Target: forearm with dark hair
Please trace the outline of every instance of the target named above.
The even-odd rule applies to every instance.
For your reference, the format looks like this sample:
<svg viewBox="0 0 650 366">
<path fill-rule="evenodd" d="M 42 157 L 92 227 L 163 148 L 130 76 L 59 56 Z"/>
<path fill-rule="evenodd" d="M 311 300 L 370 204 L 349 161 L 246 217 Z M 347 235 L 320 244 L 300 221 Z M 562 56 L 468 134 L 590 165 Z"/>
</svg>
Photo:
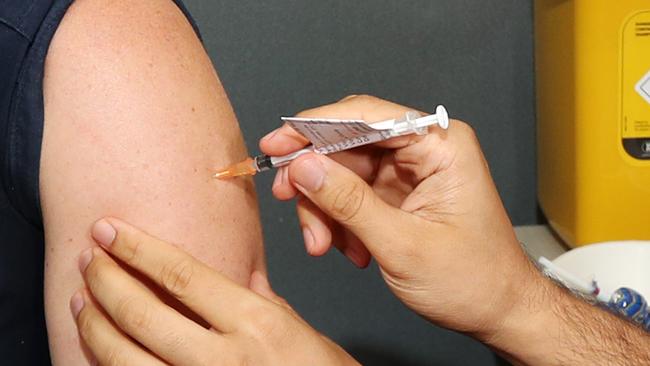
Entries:
<svg viewBox="0 0 650 366">
<path fill-rule="evenodd" d="M 566 290 L 552 284 L 555 288 L 555 297 L 550 302 L 553 316 L 559 320 L 558 342 L 562 347 L 558 349 L 556 360 L 558 364 L 568 365 L 585 364 L 594 365 L 598 364 L 617 365 L 650 365 L 650 335 L 644 330 L 632 323 L 595 305 L 589 304 L 580 299 L 573 296 Z"/>
<path fill-rule="evenodd" d="M 505 317 L 500 328 L 497 332 L 482 340 L 515 364 L 530 365 L 650 365 L 650 335 L 638 326 L 576 296 L 566 289 L 539 274 L 536 280 L 526 284 L 521 290 L 521 298 L 517 300 L 510 314 Z M 535 270 L 531 264 L 531 272 Z"/>
</svg>

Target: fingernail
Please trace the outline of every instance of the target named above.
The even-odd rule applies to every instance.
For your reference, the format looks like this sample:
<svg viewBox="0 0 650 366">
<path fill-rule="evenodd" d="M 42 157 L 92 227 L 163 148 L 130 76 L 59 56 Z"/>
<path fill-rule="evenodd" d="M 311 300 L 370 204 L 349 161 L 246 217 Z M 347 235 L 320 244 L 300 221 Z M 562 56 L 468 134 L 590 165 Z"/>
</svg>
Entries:
<svg viewBox="0 0 650 366">
<path fill-rule="evenodd" d="M 82 252 L 79 258 L 79 268 L 82 273 L 84 273 L 88 265 L 91 261 L 93 257 L 93 255 L 92 248 L 88 248 Z"/>
<path fill-rule="evenodd" d="M 278 133 L 279 129 L 276 129 L 263 137 L 262 140 L 268 141 L 270 140 Z"/>
<path fill-rule="evenodd" d="M 311 255 L 314 251 L 315 247 L 315 238 L 310 228 L 306 226 L 303 229 L 303 236 L 307 252 Z"/>
<path fill-rule="evenodd" d="M 77 291 L 79 292 L 75 293 L 71 299 L 70 304 L 70 308 L 74 318 L 76 319 L 83 308 L 85 304 L 85 302 L 82 291 Z"/>
<path fill-rule="evenodd" d="M 111 246 L 116 236 L 116 231 L 114 227 L 105 219 L 101 219 L 94 224 L 91 234 L 94 239 L 102 246 L 107 248 Z"/>
<path fill-rule="evenodd" d="M 326 173 L 323 165 L 315 156 L 310 158 L 306 158 L 299 161 L 292 168 L 292 175 L 296 184 L 309 192 L 314 192 L 319 190 L 323 183 Z"/>
</svg>

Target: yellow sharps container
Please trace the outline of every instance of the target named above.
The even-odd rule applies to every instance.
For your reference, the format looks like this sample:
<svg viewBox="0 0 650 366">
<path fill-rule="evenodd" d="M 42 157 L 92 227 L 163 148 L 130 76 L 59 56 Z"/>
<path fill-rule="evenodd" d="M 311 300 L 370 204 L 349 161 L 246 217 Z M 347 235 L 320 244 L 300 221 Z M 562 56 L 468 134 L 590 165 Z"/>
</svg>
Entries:
<svg viewBox="0 0 650 366">
<path fill-rule="evenodd" d="M 625 240 L 650 240 L 650 0 L 535 0 L 536 65 L 537 85 L 539 202 L 552 228 L 571 246 L 580 246 L 599 242 Z"/>
</svg>

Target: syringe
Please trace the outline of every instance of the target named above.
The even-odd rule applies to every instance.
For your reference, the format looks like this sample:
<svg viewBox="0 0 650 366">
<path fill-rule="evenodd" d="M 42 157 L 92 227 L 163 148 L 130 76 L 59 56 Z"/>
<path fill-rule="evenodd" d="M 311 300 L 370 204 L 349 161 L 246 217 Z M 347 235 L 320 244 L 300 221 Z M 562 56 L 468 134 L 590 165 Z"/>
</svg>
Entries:
<svg viewBox="0 0 650 366">
<path fill-rule="evenodd" d="M 422 117 L 418 112 L 412 111 L 406 113 L 404 118 L 397 120 L 388 120 L 371 124 L 379 133 L 375 134 L 380 139 L 368 139 L 361 143 L 357 142 L 354 146 L 336 149 L 337 152 L 370 144 L 383 140 L 415 133 L 421 135 L 428 134 L 428 126 L 437 125 L 444 129 L 449 128 L 449 121 L 448 114 L 444 106 L 441 105 L 436 108 L 436 113 L 434 114 Z M 250 157 L 217 172 L 213 177 L 219 179 L 227 179 L 242 176 L 252 176 L 261 172 L 288 165 L 294 160 L 300 156 L 317 150 L 312 145 L 290 154 L 282 156 L 271 156 L 263 154 L 254 157 Z M 327 154 L 330 149 L 324 148 L 319 148 L 317 153 Z"/>
<path fill-rule="evenodd" d="M 290 164 L 293 160 L 306 153 L 313 152 L 313 147 L 309 145 L 309 147 L 284 156 L 275 157 L 263 154 L 253 157 L 249 157 L 243 161 L 230 166 L 228 168 L 221 170 L 214 175 L 214 178 L 221 179 L 227 179 L 242 176 L 252 176 L 258 173 L 280 167 Z"/>
</svg>

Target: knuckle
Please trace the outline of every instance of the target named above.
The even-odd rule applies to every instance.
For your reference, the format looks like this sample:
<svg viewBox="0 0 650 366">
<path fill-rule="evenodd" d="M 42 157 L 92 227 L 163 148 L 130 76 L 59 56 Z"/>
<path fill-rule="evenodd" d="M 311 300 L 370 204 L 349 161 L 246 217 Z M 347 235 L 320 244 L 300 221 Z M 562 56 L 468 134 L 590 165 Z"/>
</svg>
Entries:
<svg viewBox="0 0 650 366">
<path fill-rule="evenodd" d="M 339 222 L 352 224 L 358 221 L 362 209 L 367 200 L 367 196 L 365 188 L 360 182 L 351 182 L 334 188 L 330 194 L 331 210 L 332 217 Z"/>
<path fill-rule="evenodd" d="M 455 120 L 454 122 L 455 124 L 454 129 L 459 131 L 459 139 L 463 144 L 467 150 L 471 153 L 469 156 L 478 157 L 478 160 L 475 160 L 481 162 L 483 166 L 489 169 L 488 164 L 484 157 L 483 153 L 481 149 L 481 145 L 477 134 L 474 128 L 470 125 L 464 122 Z"/>
<path fill-rule="evenodd" d="M 458 130 L 465 137 L 473 140 L 477 139 L 477 135 L 475 130 L 472 126 L 465 122 L 461 121 L 455 120 L 455 124 L 454 128 Z"/>
<path fill-rule="evenodd" d="M 349 102 L 363 106 L 374 105 L 382 101 L 381 99 L 372 95 L 366 94 L 351 94 L 339 100 L 339 103 Z"/>
<path fill-rule="evenodd" d="M 128 333 L 133 330 L 148 330 L 152 323 L 153 314 L 150 305 L 143 299 L 130 297 L 126 297 L 118 301 L 115 314 L 116 314 L 115 319 L 126 332 Z"/>
<path fill-rule="evenodd" d="M 248 327 L 246 327 L 247 332 L 254 338 L 263 340 L 272 339 L 272 335 L 282 324 L 282 313 L 277 311 L 274 307 L 268 306 L 255 306 L 247 311 Z"/>
<path fill-rule="evenodd" d="M 88 265 L 83 274 L 88 284 L 91 289 L 97 288 L 99 286 L 103 283 L 107 283 L 111 279 L 109 277 L 111 276 L 110 271 L 105 260 L 98 260 L 94 257 Z"/>
<path fill-rule="evenodd" d="M 81 338 L 88 343 L 93 337 L 94 324 L 93 323 L 92 318 L 88 312 L 83 308 L 78 317 L 78 327 Z"/>
<path fill-rule="evenodd" d="M 307 109 L 309 110 L 303 110 L 297 113 L 296 113 L 295 117 L 308 118 L 311 110 Z M 285 126 L 287 125 L 285 122 Z"/>
<path fill-rule="evenodd" d="M 176 329 L 171 328 L 164 331 L 160 332 L 158 336 L 162 344 L 164 344 L 165 348 L 172 352 L 180 351 L 189 347 L 190 346 L 188 340 L 187 334 L 183 332 L 180 332 Z M 195 357 L 192 363 L 197 364 L 203 364 L 200 362 L 205 355 L 203 354 L 196 354 L 192 356 Z"/>
<path fill-rule="evenodd" d="M 138 263 L 141 257 L 141 252 L 142 238 L 136 236 L 132 236 L 127 239 L 123 248 L 123 253 L 122 260 L 126 263 L 130 265 L 134 265 Z"/>
<path fill-rule="evenodd" d="M 91 285 L 98 281 L 100 275 L 100 271 L 101 267 L 94 258 L 93 258 L 87 266 L 83 273 L 83 275 L 88 283 L 90 285 Z"/>
<path fill-rule="evenodd" d="M 118 347 L 112 347 L 106 352 L 105 361 L 101 364 L 108 366 L 124 366 L 129 364 L 129 358 L 127 353 L 122 349 Z"/>
<path fill-rule="evenodd" d="M 379 98 L 376 97 L 368 94 L 358 94 L 360 95 L 356 95 L 352 98 L 350 99 L 354 99 L 356 102 L 363 103 L 371 103 L 376 102 Z"/>
<path fill-rule="evenodd" d="M 164 289 L 178 297 L 183 297 L 183 296 L 190 285 L 195 271 L 195 267 L 191 260 L 184 258 L 163 265 L 160 274 L 160 282 Z"/>
<path fill-rule="evenodd" d="M 294 309 L 293 308 L 285 298 L 281 297 L 278 296 L 277 299 L 276 298 L 278 304 L 284 308 L 289 311 L 294 311 Z"/>
<path fill-rule="evenodd" d="M 359 96 L 356 94 L 350 94 L 340 99 L 339 102 L 344 102 L 355 98 Z"/>
</svg>

